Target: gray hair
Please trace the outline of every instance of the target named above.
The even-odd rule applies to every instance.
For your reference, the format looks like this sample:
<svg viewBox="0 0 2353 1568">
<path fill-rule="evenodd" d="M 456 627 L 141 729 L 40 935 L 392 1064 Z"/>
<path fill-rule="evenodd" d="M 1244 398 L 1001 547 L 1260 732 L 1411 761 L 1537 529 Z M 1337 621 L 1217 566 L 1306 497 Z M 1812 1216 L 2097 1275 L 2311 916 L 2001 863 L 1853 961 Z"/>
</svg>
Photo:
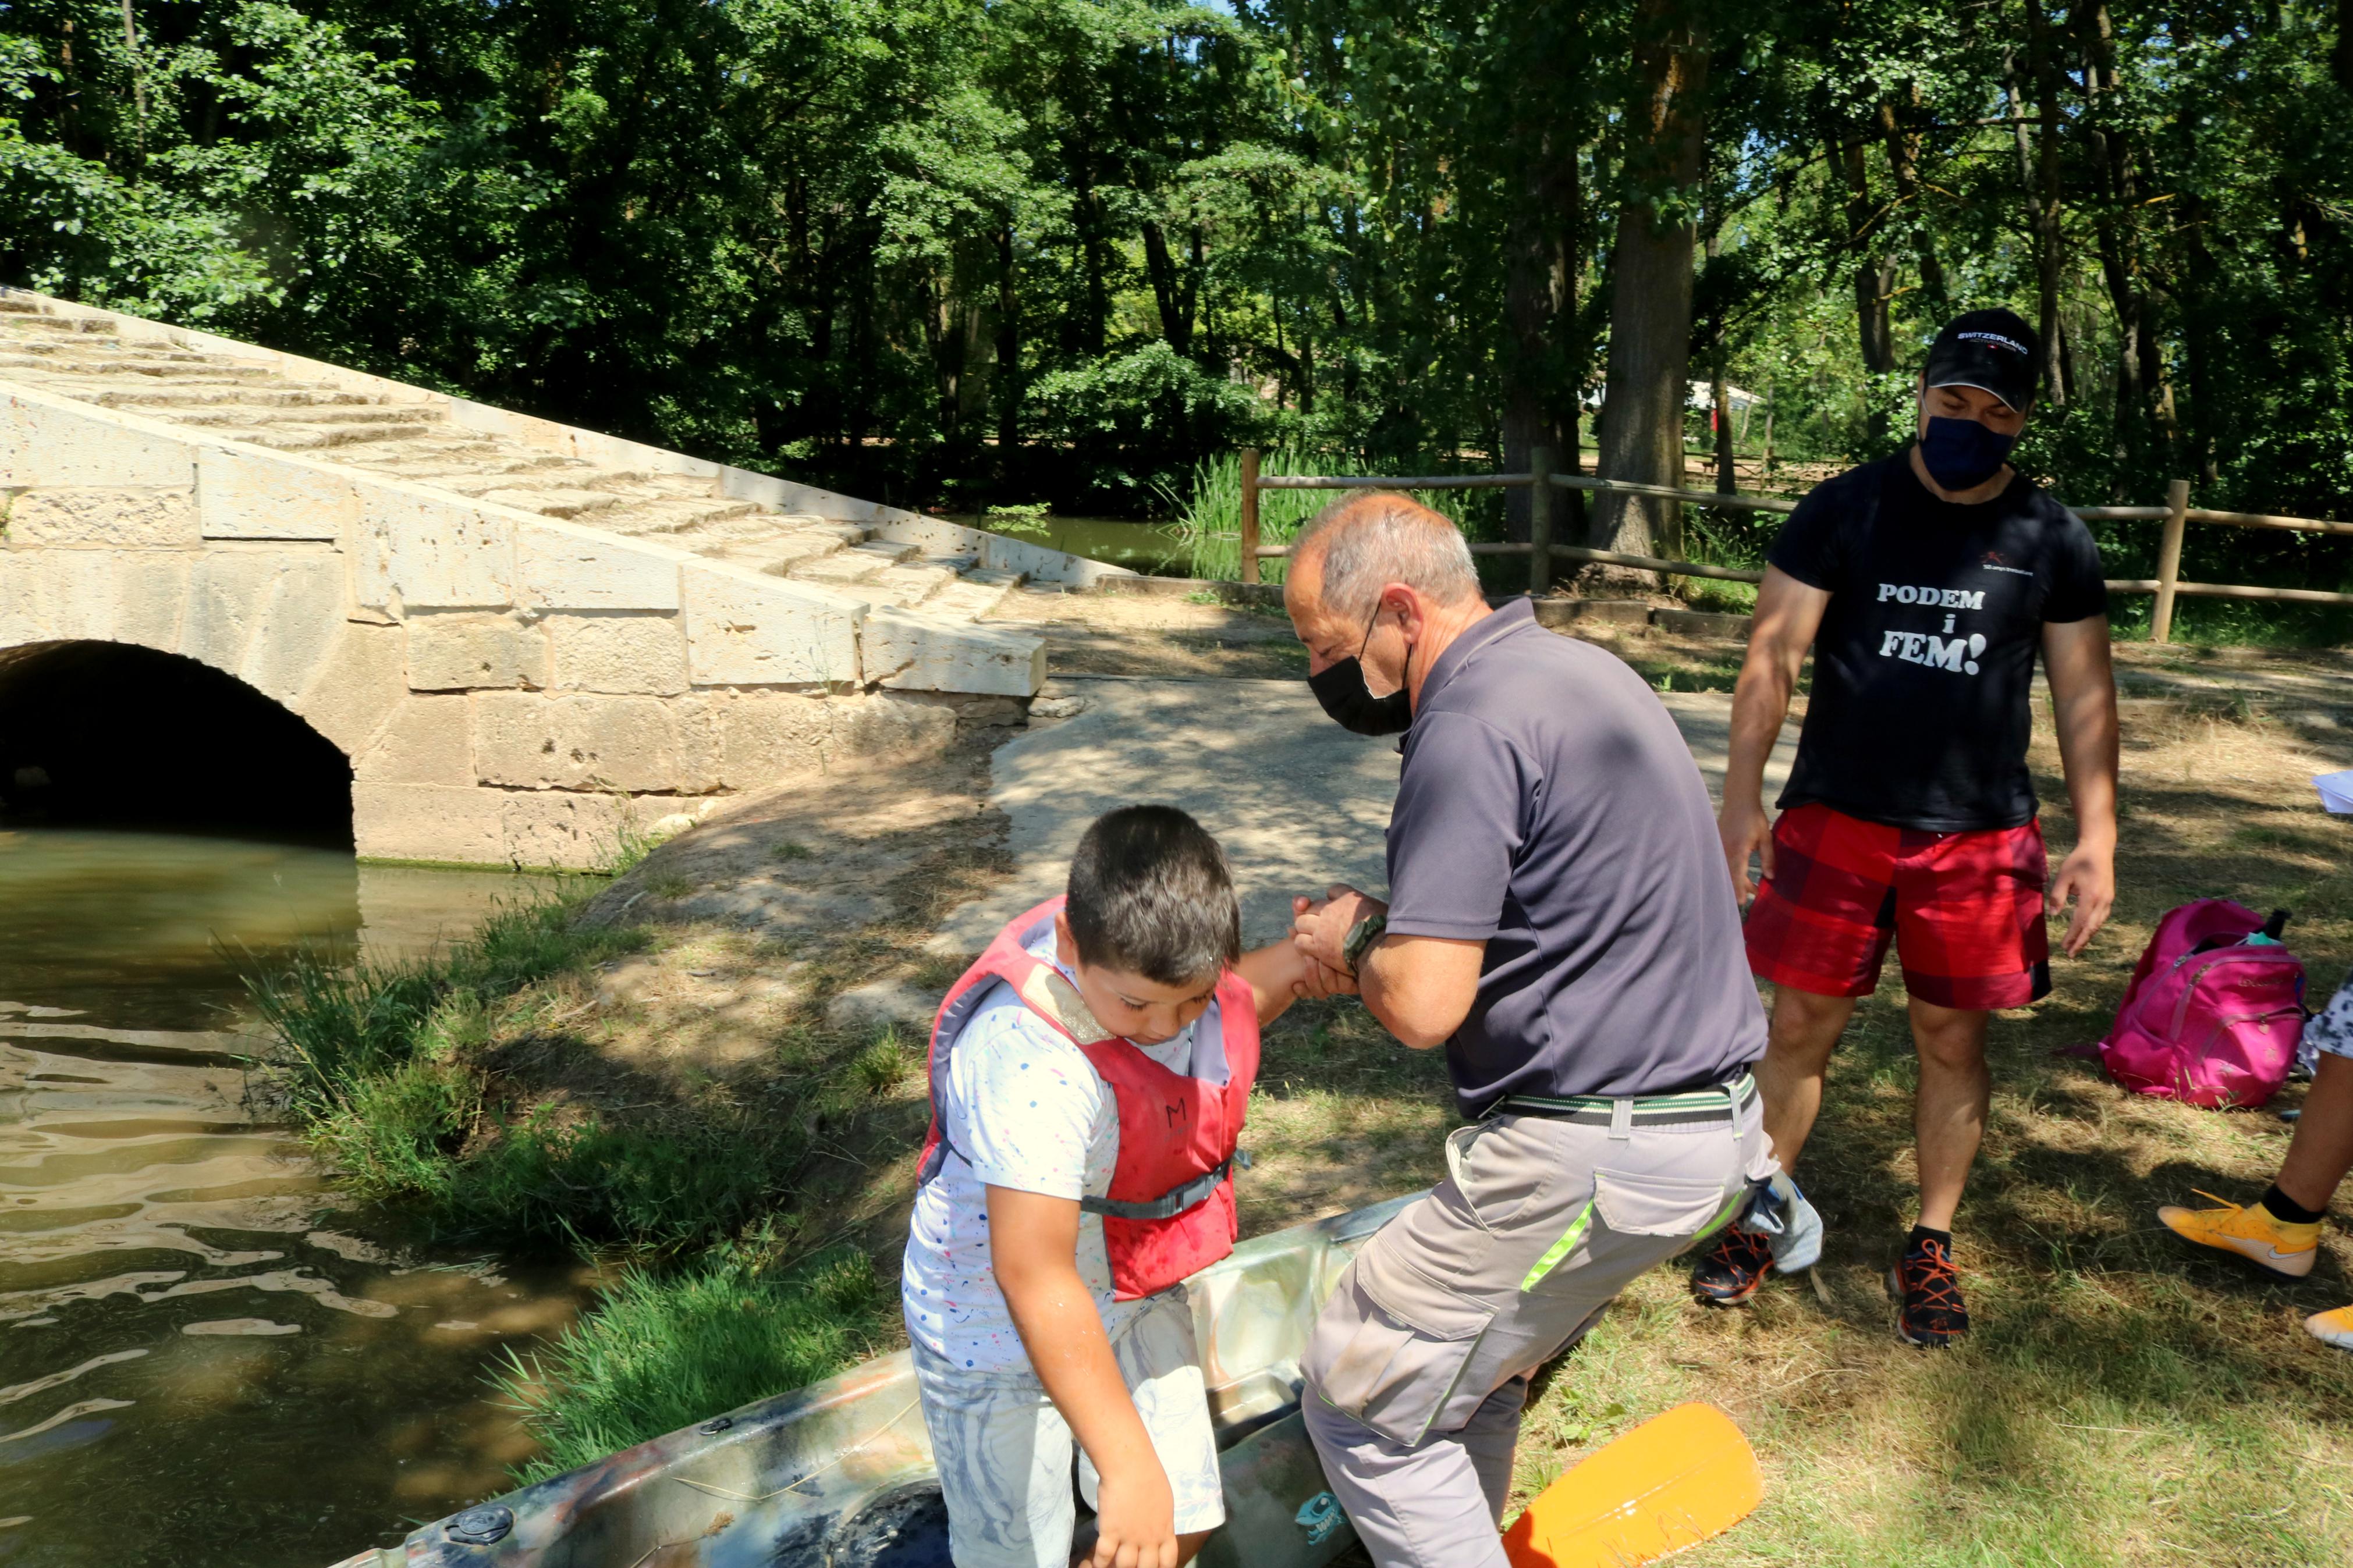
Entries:
<svg viewBox="0 0 2353 1568">
<path fill-rule="evenodd" d="M 1440 605 L 1452 605 L 1480 595 L 1482 591 L 1466 541 L 1451 521 L 1402 494 L 1359 489 L 1323 508 L 1295 538 L 1291 557 L 1294 563 L 1318 552 L 1323 556 L 1322 601 L 1331 615 L 1350 621 L 1368 619 L 1375 612 L 1382 589 L 1392 582 L 1412 587 Z"/>
</svg>

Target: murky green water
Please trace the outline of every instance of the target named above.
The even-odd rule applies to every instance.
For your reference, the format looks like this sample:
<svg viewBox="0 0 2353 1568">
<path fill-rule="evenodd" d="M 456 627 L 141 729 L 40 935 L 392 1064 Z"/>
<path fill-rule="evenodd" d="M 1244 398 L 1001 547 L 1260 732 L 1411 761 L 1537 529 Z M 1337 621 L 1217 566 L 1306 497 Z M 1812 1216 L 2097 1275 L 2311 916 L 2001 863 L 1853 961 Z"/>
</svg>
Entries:
<svg viewBox="0 0 2353 1568">
<path fill-rule="evenodd" d="M 1150 574 L 1185 575 L 1190 563 L 1174 526 L 1121 520 L 1056 516 L 1042 518 L 1045 534 L 1014 533 L 998 520 L 993 524 L 969 516 L 955 519 L 970 526 L 989 527 L 1057 549 Z"/>
<path fill-rule="evenodd" d="M 238 1058 L 253 1048 L 227 945 L 267 956 L 302 937 L 354 937 L 372 957 L 413 952 L 462 931 L 494 898 L 529 896 L 526 879 L 356 865 L 347 852 L 169 835 L 32 829 L 0 833 L 0 1563 L 12 1567 L 319 1568 L 496 1489 L 529 1442 L 482 1383 L 491 1357 L 570 1321 L 586 1290 L 577 1268 L 391 1251 L 343 1218 L 288 1131 L 254 1119 Z"/>
</svg>

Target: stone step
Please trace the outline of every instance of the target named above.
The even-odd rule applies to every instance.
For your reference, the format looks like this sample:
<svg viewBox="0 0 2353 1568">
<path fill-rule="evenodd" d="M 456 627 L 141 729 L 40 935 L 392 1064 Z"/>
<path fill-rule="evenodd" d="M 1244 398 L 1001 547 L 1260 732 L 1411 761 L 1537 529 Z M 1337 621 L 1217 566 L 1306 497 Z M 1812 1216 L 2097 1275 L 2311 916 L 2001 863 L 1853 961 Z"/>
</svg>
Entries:
<svg viewBox="0 0 2353 1568">
<path fill-rule="evenodd" d="M 536 470 L 537 465 L 512 461 L 507 450 L 491 443 L 458 439 L 448 426 L 432 430 L 427 438 L 387 442 L 353 460 L 372 470 L 409 479 L 427 475 L 484 474 L 511 477 Z"/>
<path fill-rule="evenodd" d="M 608 510 L 619 504 L 621 498 L 589 490 L 565 489 L 523 489 L 511 488 L 493 489 L 480 497 L 486 501 L 546 516 L 568 520 Z"/>
<path fill-rule="evenodd" d="M 840 541 L 822 532 L 797 530 L 772 535 L 767 540 L 716 546 L 699 552 L 733 560 L 741 560 L 773 576 L 792 577 L 796 566 L 839 552 Z"/>
<path fill-rule="evenodd" d="M 224 429 L 218 432 L 223 437 L 281 451 L 314 451 L 338 448 L 417 435 L 430 427 L 423 425 L 304 425 L 289 423 L 241 429 Z"/>
<path fill-rule="evenodd" d="M 231 379 L 211 384 L 190 377 L 151 388 L 121 388 L 105 383 L 89 395 L 90 400 L 105 405 L 138 408 L 174 408 L 237 405 L 287 408 L 389 406 L 385 398 L 357 393 L 254 384 Z"/>
<path fill-rule="evenodd" d="M 7 320 L 0 317 L 0 345 L 11 351 L 61 358 L 71 357 L 111 365 L 132 360 L 186 364 L 215 363 L 253 364 L 196 351 L 175 349 L 163 343 L 133 342 L 90 333 L 65 334 L 48 331 L 10 331 Z M 276 374 L 269 365 L 255 366 L 266 374 Z"/>
<path fill-rule="evenodd" d="M 878 598 L 903 607 L 913 607 L 924 603 L 957 579 L 957 573 L 949 566 L 913 562 L 886 567 L 870 584 Z"/>
<path fill-rule="evenodd" d="M 79 335 L 111 336 L 117 334 L 117 324 L 111 320 L 57 316 L 42 313 L 15 316 L 6 325 L 11 331 L 27 329 Z"/>
<path fill-rule="evenodd" d="M 866 676 L 888 688 L 1028 697 L 1036 694 L 1045 677 L 1045 651 L 1042 640 L 1016 627 L 982 626 L 940 619 L 930 603 L 913 609 L 877 604 L 870 610 L 860 638 L 861 663 Z"/>
<path fill-rule="evenodd" d="M 681 498 L 638 502 L 621 508 L 609 521 L 600 521 L 599 527 L 607 527 L 638 535 L 656 533 L 670 534 L 711 521 L 758 512 L 757 503 L 719 499 Z"/>
<path fill-rule="evenodd" d="M 803 531 L 823 532 L 846 546 L 861 542 L 871 538 L 871 531 L 860 525 L 799 513 L 786 513 L 776 516 L 777 525 Z"/>
<path fill-rule="evenodd" d="M 10 349 L 27 352 L 0 353 L 0 363 L 16 368 L 45 371 L 54 374 L 100 376 L 125 380 L 135 375 L 163 381 L 190 378 L 264 381 L 273 378 L 268 366 L 215 363 L 194 360 L 129 357 L 101 359 L 43 353 L 37 345 L 10 344 Z"/>
<path fill-rule="evenodd" d="M 1019 574 L 991 570 L 978 570 L 964 573 L 958 581 L 944 587 L 923 607 L 926 616 L 944 622 L 973 623 L 995 610 L 1023 579 Z"/>
<path fill-rule="evenodd" d="M 44 315 L 47 312 L 41 307 L 30 301 L 4 297 L 0 297 L 0 315 Z"/>
<path fill-rule="evenodd" d="M 258 405 L 242 401 L 232 404 L 201 405 L 188 408 L 166 406 L 155 408 L 153 416 L 176 424 L 203 427 L 229 426 L 248 428 L 285 424 L 318 426 L 403 426 L 438 423 L 444 416 L 439 410 L 406 405 L 365 404 L 352 405 Z"/>
<path fill-rule="evenodd" d="M 799 563 L 783 574 L 793 580 L 836 587 L 863 584 L 877 577 L 891 565 L 890 562 L 849 548 Z"/>
<path fill-rule="evenodd" d="M 151 412 L 166 407 L 273 401 L 285 394 L 267 383 L 226 378 L 195 377 L 163 380 L 134 376 L 49 373 L 46 374 L 12 374 L 12 378 L 27 384 L 37 384 L 59 395 L 104 405 Z"/>
<path fill-rule="evenodd" d="M 895 565 L 921 554 L 920 545 L 887 540 L 870 539 L 849 547 L 851 552 L 871 557 L 888 565 Z"/>
<path fill-rule="evenodd" d="M 781 525 L 787 521 L 777 514 L 758 510 L 723 515 L 678 530 L 676 542 L 681 548 L 697 549 L 753 545 L 782 537 L 805 534 L 823 539 L 828 551 L 844 542 L 828 531 L 798 529 Z"/>
</svg>

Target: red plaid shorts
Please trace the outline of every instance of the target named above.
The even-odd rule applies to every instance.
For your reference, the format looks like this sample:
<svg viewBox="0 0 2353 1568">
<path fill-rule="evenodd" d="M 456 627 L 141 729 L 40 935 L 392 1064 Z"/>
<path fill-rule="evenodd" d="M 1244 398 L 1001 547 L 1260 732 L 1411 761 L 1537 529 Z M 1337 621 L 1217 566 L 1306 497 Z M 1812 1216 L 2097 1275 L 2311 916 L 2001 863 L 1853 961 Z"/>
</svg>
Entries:
<svg viewBox="0 0 2353 1568">
<path fill-rule="evenodd" d="M 1753 973 L 1774 984 L 1825 995 L 1859 996 L 1874 992 L 1890 942 L 1897 942 L 1905 988 L 1914 998 L 1951 1009 L 1990 1010 L 2021 1005 L 2050 992 L 2049 950 L 2042 902 L 2048 866 L 2039 822 L 1997 830 L 1941 833 L 1868 823 L 1815 803 L 1785 811 L 1774 826 L 1774 875 L 1762 883 L 1746 921 L 1746 948 Z"/>
</svg>

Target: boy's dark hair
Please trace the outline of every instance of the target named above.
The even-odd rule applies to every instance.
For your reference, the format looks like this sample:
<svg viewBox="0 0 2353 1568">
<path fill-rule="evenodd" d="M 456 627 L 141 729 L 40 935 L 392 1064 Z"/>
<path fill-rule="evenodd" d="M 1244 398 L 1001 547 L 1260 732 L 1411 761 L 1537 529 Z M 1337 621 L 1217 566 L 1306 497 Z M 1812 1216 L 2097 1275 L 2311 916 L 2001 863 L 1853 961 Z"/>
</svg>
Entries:
<svg viewBox="0 0 2353 1568">
<path fill-rule="evenodd" d="M 1240 956 L 1240 910 L 1225 858 L 1216 840 L 1187 814 L 1170 805 L 1135 805 L 1106 813 L 1088 827 L 1073 858 L 1068 880 L 1066 911 L 1082 962 L 1131 971 L 1161 984 L 1184 985 L 1213 978 Z"/>
</svg>

